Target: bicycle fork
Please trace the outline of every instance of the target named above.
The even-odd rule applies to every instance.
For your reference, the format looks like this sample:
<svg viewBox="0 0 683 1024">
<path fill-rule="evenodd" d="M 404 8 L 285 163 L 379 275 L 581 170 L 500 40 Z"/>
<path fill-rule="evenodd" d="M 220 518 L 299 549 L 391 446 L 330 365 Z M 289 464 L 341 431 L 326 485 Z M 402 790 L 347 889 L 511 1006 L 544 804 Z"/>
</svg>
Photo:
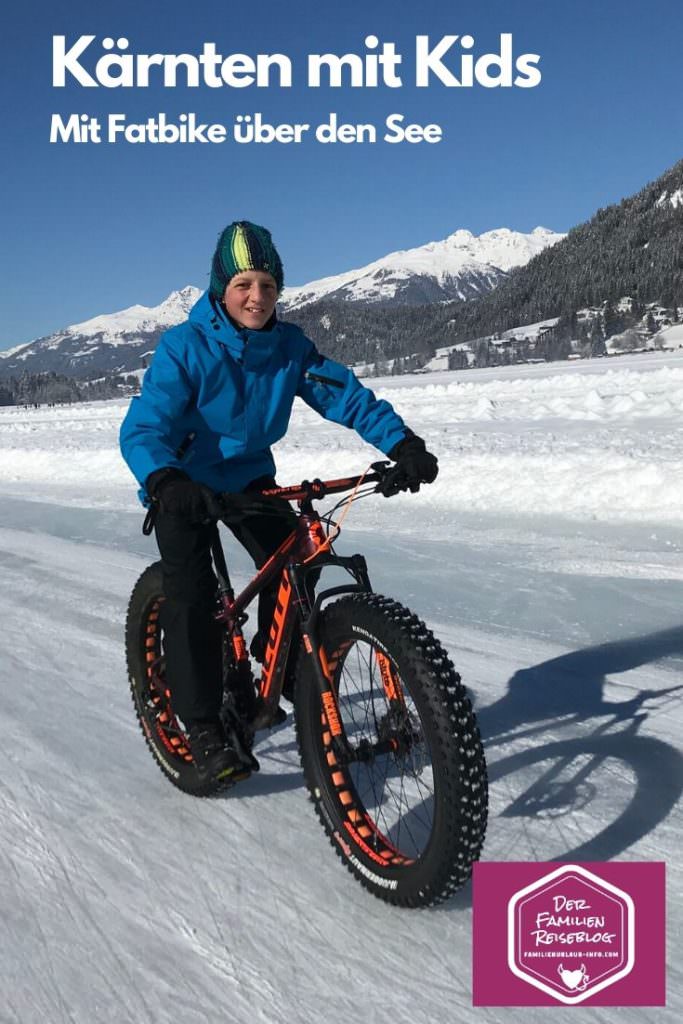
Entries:
<svg viewBox="0 0 683 1024">
<path fill-rule="evenodd" d="M 339 658 L 345 654 L 344 650 L 333 652 L 328 659 L 317 626 L 322 602 L 331 596 L 353 593 L 372 593 L 365 560 L 361 555 L 355 555 L 348 558 L 334 557 L 334 564 L 344 565 L 357 580 L 356 584 L 330 588 L 319 593 L 316 600 L 302 624 L 302 642 L 306 656 L 312 659 L 312 664 L 321 699 L 321 724 L 327 727 L 330 754 L 341 767 L 357 761 L 369 761 L 382 754 L 399 753 L 401 745 L 395 736 L 378 739 L 374 744 L 365 739 L 354 747 L 349 744 L 341 719 L 336 689 L 335 674 Z M 405 709 L 402 688 L 391 660 L 379 650 L 375 650 L 375 657 L 386 700 L 392 708 Z M 300 582 L 296 567 L 293 571 L 296 584 Z"/>
</svg>

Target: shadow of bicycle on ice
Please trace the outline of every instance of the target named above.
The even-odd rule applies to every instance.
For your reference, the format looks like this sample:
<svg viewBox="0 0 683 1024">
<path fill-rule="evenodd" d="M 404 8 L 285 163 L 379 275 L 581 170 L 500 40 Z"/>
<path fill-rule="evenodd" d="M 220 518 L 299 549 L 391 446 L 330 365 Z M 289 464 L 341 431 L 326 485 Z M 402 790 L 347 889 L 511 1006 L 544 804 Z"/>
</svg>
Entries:
<svg viewBox="0 0 683 1024">
<path fill-rule="evenodd" d="M 502 859 L 528 859 L 570 861 L 603 861 L 616 858 L 657 827 L 674 809 L 683 789 L 683 758 L 678 750 L 663 739 L 640 733 L 649 716 L 678 713 L 683 699 L 683 684 L 661 689 L 631 690 L 625 700 L 607 701 L 604 696 L 606 678 L 683 652 L 683 626 L 638 637 L 607 643 L 569 653 L 515 673 L 501 699 L 477 712 L 489 766 L 489 780 L 493 806 L 483 858 L 496 859 L 495 848 L 505 849 Z M 469 886 L 449 904 L 454 910 L 471 905 L 471 890 Z M 496 757 L 496 749 L 523 744 L 522 748 Z M 571 738 L 555 738 L 558 730 L 574 732 Z M 502 810 L 494 810 L 502 797 L 505 804 Z M 614 785 L 614 799 L 610 801 L 609 786 Z"/>
</svg>

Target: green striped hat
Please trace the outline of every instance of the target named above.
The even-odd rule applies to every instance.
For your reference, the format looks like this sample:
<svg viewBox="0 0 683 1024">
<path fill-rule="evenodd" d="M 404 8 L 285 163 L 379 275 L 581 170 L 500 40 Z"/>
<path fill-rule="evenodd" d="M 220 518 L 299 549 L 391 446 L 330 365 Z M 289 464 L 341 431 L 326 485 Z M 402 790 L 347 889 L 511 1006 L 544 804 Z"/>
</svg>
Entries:
<svg viewBox="0 0 683 1024">
<path fill-rule="evenodd" d="M 247 221 L 232 222 L 221 232 L 213 258 L 210 279 L 210 293 L 220 300 L 223 296 L 227 285 L 233 276 L 244 271 L 255 270 L 266 271 L 275 279 L 279 293 L 283 286 L 283 269 L 280 257 L 273 243 L 270 232 L 265 228 Z"/>
</svg>

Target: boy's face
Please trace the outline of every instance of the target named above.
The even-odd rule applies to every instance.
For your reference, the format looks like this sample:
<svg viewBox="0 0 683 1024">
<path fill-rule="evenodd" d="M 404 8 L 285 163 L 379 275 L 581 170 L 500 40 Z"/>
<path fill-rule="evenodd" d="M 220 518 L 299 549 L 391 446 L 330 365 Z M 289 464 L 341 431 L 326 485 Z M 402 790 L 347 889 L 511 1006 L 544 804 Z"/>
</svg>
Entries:
<svg viewBox="0 0 683 1024">
<path fill-rule="evenodd" d="M 240 326 L 254 330 L 261 330 L 272 316 L 277 300 L 278 294 L 275 279 L 267 272 L 253 270 L 239 273 L 230 280 L 225 290 L 223 300 L 228 313 Z"/>
</svg>

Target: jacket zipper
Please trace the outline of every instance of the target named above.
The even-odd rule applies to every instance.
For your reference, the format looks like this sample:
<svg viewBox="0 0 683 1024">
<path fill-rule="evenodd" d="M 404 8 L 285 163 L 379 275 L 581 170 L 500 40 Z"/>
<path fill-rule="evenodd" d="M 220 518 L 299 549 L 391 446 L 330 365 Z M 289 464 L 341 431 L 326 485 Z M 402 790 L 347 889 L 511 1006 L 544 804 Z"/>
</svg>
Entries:
<svg viewBox="0 0 683 1024">
<path fill-rule="evenodd" d="M 182 461 L 187 453 L 196 436 L 196 431 L 192 431 L 187 434 L 178 447 L 175 453 L 175 457 L 180 461 Z"/>
</svg>

